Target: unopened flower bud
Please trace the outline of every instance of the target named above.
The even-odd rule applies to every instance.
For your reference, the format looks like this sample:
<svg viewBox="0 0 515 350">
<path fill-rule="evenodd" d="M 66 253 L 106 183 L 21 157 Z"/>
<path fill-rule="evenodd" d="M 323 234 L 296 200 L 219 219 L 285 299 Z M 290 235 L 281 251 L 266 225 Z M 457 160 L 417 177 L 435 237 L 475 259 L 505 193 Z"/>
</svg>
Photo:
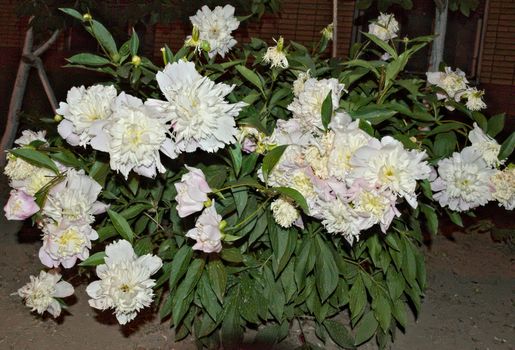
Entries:
<svg viewBox="0 0 515 350">
<path fill-rule="evenodd" d="M 54 116 L 54 121 L 57 122 L 59 122 L 63 120 L 63 117 L 61 115 L 57 114 Z"/>
<path fill-rule="evenodd" d="M 131 63 L 135 66 L 139 66 L 141 63 L 141 59 L 138 55 L 134 55 L 132 58 Z"/>
<path fill-rule="evenodd" d="M 83 16 L 83 21 L 88 22 L 92 21 L 92 17 L 90 13 L 85 13 Z"/>
<path fill-rule="evenodd" d="M 283 51 L 284 41 L 283 37 L 281 35 L 279 39 L 277 42 L 277 51 L 281 52 Z"/>
<path fill-rule="evenodd" d="M 226 220 L 222 220 L 219 224 L 219 230 L 223 232 L 223 231 L 227 225 L 227 221 Z"/>
<path fill-rule="evenodd" d="M 203 51 L 208 52 L 212 51 L 211 50 L 211 48 L 209 42 L 205 40 L 202 40 L 200 47 Z"/>
<path fill-rule="evenodd" d="M 207 208 L 210 207 L 212 204 L 212 200 L 208 198 L 208 200 L 204 201 L 203 205 L 205 205 L 203 206 Z"/>
<path fill-rule="evenodd" d="M 199 32 L 199 28 L 195 25 L 194 24 L 192 31 L 192 38 L 194 42 L 197 42 L 199 39 L 200 34 Z"/>
</svg>

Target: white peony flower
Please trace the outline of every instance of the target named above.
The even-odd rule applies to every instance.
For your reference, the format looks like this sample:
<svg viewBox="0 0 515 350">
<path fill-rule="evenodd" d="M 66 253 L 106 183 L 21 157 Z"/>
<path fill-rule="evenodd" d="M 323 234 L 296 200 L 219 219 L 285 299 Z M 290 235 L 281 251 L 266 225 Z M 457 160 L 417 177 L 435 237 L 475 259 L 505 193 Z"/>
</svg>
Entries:
<svg viewBox="0 0 515 350">
<path fill-rule="evenodd" d="M 174 184 L 177 191 L 175 199 L 177 203 L 177 207 L 176 207 L 179 217 L 183 218 L 201 210 L 204 208 L 204 203 L 209 199 L 207 194 L 212 192 L 212 191 L 207 182 L 204 173 L 199 169 L 185 165 L 188 172 L 181 176 L 181 181 Z"/>
<path fill-rule="evenodd" d="M 181 61 L 177 63 L 168 64 L 162 72 L 158 72 L 156 76 L 160 89 L 168 101 L 150 100 L 146 103 L 160 114 L 171 120 L 172 124 L 172 140 L 169 145 L 169 149 L 165 153 L 173 159 L 183 152 L 193 152 L 199 148 L 208 152 L 214 152 L 222 148 L 227 144 L 234 143 L 237 132 L 234 118 L 238 115 L 245 103 L 241 102 L 230 104 L 224 99 L 235 87 L 220 83 L 215 83 L 206 77 L 202 77 L 195 69 L 195 65 L 191 62 Z"/>
<path fill-rule="evenodd" d="M 29 163 L 18 157 L 8 154 L 7 157 L 8 161 L 4 169 L 4 172 L 8 177 L 10 181 L 9 184 L 12 188 L 22 191 L 31 196 L 33 196 L 53 179 L 56 175 L 54 172 L 46 168 L 40 168 Z"/>
<path fill-rule="evenodd" d="M 368 145 L 360 148 L 355 152 L 351 159 L 350 164 L 352 168 L 348 175 L 347 180 L 350 184 L 359 179 L 363 179 L 369 183 L 384 189 L 390 190 L 395 194 L 405 198 L 412 207 L 417 208 L 417 203 L 415 191 L 416 187 L 416 180 L 428 179 L 431 169 L 425 160 L 426 156 L 425 152 L 404 149 L 402 143 L 387 135 L 380 140 L 375 139 L 371 139 Z"/>
<path fill-rule="evenodd" d="M 149 254 L 139 257 L 135 253 L 133 248 L 129 242 L 125 240 L 119 240 L 105 247 L 106 258 L 104 264 L 98 265 L 96 269 L 97 274 L 100 279 L 89 284 L 86 290 L 87 294 L 93 299 L 88 300 L 91 307 L 102 310 L 113 308 L 118 322 L 123 325 L 134 319 L 139 311 L 152 303 L 154 294 L 152 288 L 155 284 L 155 280 L 149 277 L 155 273 L 162 267 L 162 261 L 159 257 Z"/>
<path fill-rule="evenodd" d="M 263 57 L 263 62 L 270 64 L 272 68 L 277 67 L 285 69 L 289 66 L 287 58 L 283 49 L 284 41 L 283 37 L 280 37 L 278 41 L 276 46 L 270 47 L 267 50 L 267 51 Z"/>
<path fill-rule="evenodd" d="M 74 146 L 86 146 L 90 141 L 94 135 L 92 129 L 98 128 L 109 118 L 112 113 L 111 106 L 117 95 L 116 89 L 112 86 L 93 85 L 86 89 L 84 86 L 78 87 L 72 87 L 68 92 L 66 102 L 61 102 L 59 108 L 55 111 L 64 118 L 58 126 L 58 132 L 68 143 Z"/>
<path fill-rule="evenodd" d="M 262 132 L 255 128 L 250 126 L 243 126 L 238 128 L 236 138 L 238 143 L 240 143 L 242 150 L 247 153 L 251 153 L 255 152 L 261 154 L 262 154 L 267 150 L 267 146 L 265 143 L 266 135 Z"/>
<path fill-rule="evenodd" d="M 167 155 L 170 151 L 167 147 L 166 136 L 168 119 L 151 115 L 150 109 L 146 107 L 140 99 L 126 94 L 122 92 L 113 104 L 113 113 L 109 119 L 95 135 L 91 142 L 92 148 L 109 153 L 111 169 L 122 173 L 126 179 L 131 169 L 143 176 L 153 178 L 156 174 L 156 168 L 161 174 L 165 169 L 160 160 L 159 150 L 161 150 Z"/>
<path fill-rule="evenodd" d="M 438 93 L 437 94 L 438 99 L 445 99 L 448 97 L 458 102 L 461 98 L 462 93 L 467 89 L 468 80 L 467 80 L 464 72 L 457 68 L 455 72 L 449 67 L 445 67 L 445 72 L 427 72 L 426 74 L 428 83 L 438 86 L 446 92 L 448 96 Z"/>
<path fill-rule="evenodd" d="M 285 228 L 291 227 L 294 223 L 300 219 L 300 214 L 298 210 L 287 200 L 283 198 L 279 198 L 273 202 L 270 206 L 276 223 Z"/>
<path fill-rule="evenodd" d="M 337 109 L 339 105 L 339 101 L 343 92 L 345 91 L 344 84 L 340 84 L 336 78 L 318 80 L 314 78 L 309 78 L 304 82 L 302 91 L 297 95 L 287 109 L 293 112 L 293 117 L 298 120 L 304 130 L 312 132 L 314 128 L 323 129 L 321 114 L 322 105 L 329 92 L 331 92 L 333 111 Z"/>
<path fill-rule="evenodd" d="M 22 136 L 15 140 L 14 143 L 20 146 L 24 146 L 28 145 L 32 142 L 38 140 L 36 141 L 41 141 L 46 143 L 47 141 L 45 137 L 46 135 L 46 131 L 39 131 L 35 132 L 30 130 L 23 130 L 22 132 Z"/>
<path fill-rule="evenodd" d="M 385 41 L 398 37 L 399 25 L 393 14 L 388 14 L 380 13 L 380 16 L 373 22 L 369 26 L 369 33 L 375 35 L 381 40 Z"/>
<path fill-rule="evenodd" d="M 72 223 L 91 224 L 94 220 L 93 215 L 103 213 L 106 209 L 106 205 L 98 201 L 97 198 L 102 188 L 97 182 L 87 175 L 86 176 L 83 170 L 78 171 L 71 169 L 67 171 L 65 180 L 53 187 L 49 192 L 43 208 L 43 214 L 57 221 L 65 220 Z"/>
<path fill-rule="evenodd" d="M 213 57 L 218 53 L 222 58 L 237 42 L 231 35 L 231 33 L 238 28 L 240 22 L 234 17 L 235 8 L 230 5 L 225 5 L 224 7 L 218 6 L 213 10 L 209 10 L 208 6 L 203 6 L 195 15 L 190 17 L 192 25 L 198 27 L 200 39 L 208 42 L 210 47 L 209 57 Z"/>
<path fill-rule="evenodd" d="M 469 110 L 474 111 L 478 111 L 486 108 L 487 107 L 486 103 L 482 100 L 482 96 L 484 95 L 484 91 L 480 90 L 478 90 L 474 87 L 475 88 L 469 88 L 463 93 L 463 97 L 467 98 L 466 106 Z"/>
<path fill-rule="evenodd" d="M 498 144 L 497 141 L 486 134 L 483 131 L 475 122 L 473 128 L 469 133 L 468 137 L 472 144 L 471 148 L 481 156 L 489 166 L 495 167 L 503 163 L 503 162 L 498 159 L 498 155 L 500 151 L 501 145 Z"/>
<path fill-rule="evenodd" d="M 328 167 L 329 175 L 343 182 L 351 169 L 351 159 L 355 152 L 360 148 L 367 145 L 372 138 L 372 137 L 358 127 L 359 121 L 352 123 L 351 127 L 342 131 L 336 131 L 333 133 L 332 146 L 329 152 Z"/>
<path fill-rule="evenodd" d="M 196 244 L 191 248 L 195 250 L 200 250 L 206 253 L 218 253 L 222 250 L 222 246 L 221 242 L 222 236 L 220 229 L 220 225 L 222 217 L 216 212 L 214 199 L 211 206 L 205 209 L 198 218 L 193 229 L 189 230 L 185 236 L 196 240 Z"/>
<path fill-rule="evenodd" d="M 451 210 L 460 211 L 465 211 L 485 204 L 492 199 L 492 189 L 490 183 L 491 176 L 495 174 L 495 170 L 489 167 L 479 154 L 470 147 L 466 147 L 461 153 L 454 152 L 452 157 L 438 161 L 438 171 L 439 177 L 431 183 L 431 187 L 434 193 L 433 198 L 437 200 L 442 207 L 448 206 Z"/>
<path fill-rule="evenodd" d="M 353 210 L 349 204 L 339 199 L 320 203 L 320 212 L 322 220 L 322 223 L 329 233 L 342 234 L 347 241 L 352 245 L 355 241 L 359 241 L 359 235 L 361 230 L 365 227 L 366 223 L 363 217 L 361 217 Z"/>
<path fill-rule="evenodd" d="M 64 268 L 72 268 L 76 263 L 77 259 L 84 260 L 89 257 L 89 249 L 91 249 L 91 241 L 98 239 L 98 233 L 88 224 L 83 223 L 79 224 L 73 224 L 65 220 L 58 222 L 54 222 L 48 221 L 43 227 L 43 244 L 39 252 L 39 257 L 43 265 L 50 267 L 57 267 L 61 264 Z"/>
<path fill-rule="evenodd" d="M 11 190 L 9 199 L 4 207 L 5 217 L 9 220 L 24 220 L 28 218 L 39 211 L 40 209 L 36 202 L 34 197 L 29 195 L 24 192 L 20 190 Z"/>
<path fill-rule="evenodd" d="M 502 171 L 498 171 L 492 176 L 491 181 L 494 188 L 494 192 L 492 193 L 493 199 L 499 201 L 499 206 L 503 206 L 506 210 L 511 210 L 515 209 L 515 167 L 507 168 Z"/>
<path fill-rule="evenodd" d="M 61 312 L 61 304 L 54 298 L 62 298 L 70 296 L 74 293 L 74 288 L 70 283 L 63 281 L 58 281 L 61 279 L 61 275 L 57 273 L 48 273 L 44 271 L 41 271 L 38 277 L 30 276 L 30 282 L 28 283 L 17 291 L 18 295 L 23 298 L 26 305 L 31 308 L 31 311 L 35 311 L 40 314 L 43 314 L 46 310 L 54 317 L 58 317 Z"/>
</svg>

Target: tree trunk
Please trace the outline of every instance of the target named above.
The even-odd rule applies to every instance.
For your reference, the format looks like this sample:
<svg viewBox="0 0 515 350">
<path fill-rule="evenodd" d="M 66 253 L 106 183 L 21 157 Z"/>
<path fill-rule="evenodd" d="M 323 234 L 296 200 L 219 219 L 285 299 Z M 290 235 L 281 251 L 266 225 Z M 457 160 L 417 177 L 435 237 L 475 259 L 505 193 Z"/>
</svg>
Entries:
<svg viewBox="0 0 515 350">
<path fill-rule="evenodd" d="M 33 31 L 30 22 L 31 18 L 29 21 L 29 27 L 26 33 L 20 62 L 10 101 L 6 124 L 0 145 L 0 167 L 4 166 L 6 162 L 6 151 L 12 147 L 15 138 L 19 123 L 19 115 L 23 102 L 23 98 L 25 93 L 31 66 L 35 65 L 38 71 L 38 74 L 52 109 L 54 111 L 57 107 L 57 102 L 40 58 L 39 58 L 56 40 L 59 35 L 60 31 L 56 30 L 49 39 L 33 52 Z"/>
<path fill-rule="evenodd" d="M 26 33 L 21 58 L 12 92 L 4 131 L 0 145 L 0 166 L 3 167 L 6 162 L 6 150 L 10 148 L 14 141 L 19 122 L 19 118 L 18 115 L 21 109 L 24 95 L 30 71 L 31 63 L 26 60 L 25 56 L 30 55 L 32 50 L 33 42 L 33 31 L 31 26 Z"/>
<path fill-rule="evenodd" d="M 435 11 L 435 19 L 434 32 L 437 36 L 433 41 L 430 60 L 429 71 L 438 71 L 440 63 L 444 60 L 443 59 L 447 23 L 448 11 L 448 0 L 439 0 L 435 2 L 436 6 Z"/>
</svg>

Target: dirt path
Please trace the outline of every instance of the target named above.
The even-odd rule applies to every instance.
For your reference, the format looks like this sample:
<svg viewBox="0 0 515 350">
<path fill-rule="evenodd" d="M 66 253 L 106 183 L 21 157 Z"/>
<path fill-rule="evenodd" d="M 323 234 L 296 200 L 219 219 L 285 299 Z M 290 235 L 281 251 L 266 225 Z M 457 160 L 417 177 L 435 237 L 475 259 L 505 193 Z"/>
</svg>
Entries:
<svg viewBox="0 0 515 350">
<path fill-rule="evenodd" d="M 452 240 L 443 236 L 436 237 L 430 249 L 426 250 L 429 284 L 419 320 L 410 322 L 406 334 L 398 333 L 398 339 L 391 349 L 406 350 L 432 350 L 515 349 L 515 285 L 514 250 L 506 244 L 494 243 L 487 234 L 471 234 L 455 233 Z M 1 213 L 0 225 L 0 349 L 36 349 L 40 350 L 83 349 L 134 349 L 139 350 L 162 349 L 195 349 L 192 343 L 173 344 L 173 337 L 166 324 L 162 324 L 149 313 L 140 317 L 141 322 L 123 329 L 109 312 L 99 313 L 88 307 L 84 284 L 76 287 L 76 299 L 69 308 L 69 313 L 57 320 L 50 318 L 37 318 L 23 305 L 18 297 L 11 294 L 28 281 L 29 274 L 37 274 L 42 267 L 37 256 L 40 243 L 33 239 L 39 234 L 25 225 L 18 235 L 19 223 L 6 221 Z M 5 203 L 8 189 L 5 185 L 5 178 L 0 178 L 0 205 Z M 293 331 L 289 344 L 297 340 Z M 376 348 L 370 344 L 362 348 L 367 350 Z M 512 215 L 507 212 L 501 212 L 502 215 Z"/>
</svg>

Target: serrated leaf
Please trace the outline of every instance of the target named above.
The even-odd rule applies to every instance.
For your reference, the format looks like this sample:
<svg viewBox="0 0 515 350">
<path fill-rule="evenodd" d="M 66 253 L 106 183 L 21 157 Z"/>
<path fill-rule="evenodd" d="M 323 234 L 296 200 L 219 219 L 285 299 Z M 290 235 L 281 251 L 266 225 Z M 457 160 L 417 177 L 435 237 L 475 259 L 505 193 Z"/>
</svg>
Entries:
<svg viewBox="0 0 515 350">
<path fill-rule="evenodd" d="M 321 108 L 321 114 L 322 124 L 325 130 L 327 130 L 332 118 L 333 112 L 332 94 L 332 90 L 330 90 L 323 102 Z"/>
<path fill-rule="evenodd" d="M 102 252 L 98 252 L 94 254 L 89 256 L 86 260 L 83 261 L 78 264 L 80 266 L 96 266 L 102 264 L 104 264 L 104 260 L 106 256 L 106 254 L 103 250 Z"/>
<path fill-rule="evenodd" d="M 268 176 L 275 166 L 288 146 L 289 145 L 280 145 L 267 152 L 263 160 L 262 166 L 262 170 L 265 183 L 268 181 Z"/>
<path fill-rule="evenodd" d="M 329 335 L 334 342 L 340 346 L 345 349 L 355 349 L 354 340 L 352 336 L 346 327 L 340 323 L 332 320 L 324 320 L 323 324 Z"/>
<path fill-rule="evenodd" d="M 30 163 L 39 167 L 43 167 L 54 171 L 54 173 L 59 174 L 59 170 L 54 162 L 45 154 L 37 150 L 28 148 L 17 148 L 15 149 L 9 150 L 9 154 L 10 153 Z"/>
<path fill-rule="evenodd" d="M 135 235 L 127 221 L 123 216 L 118 213 L 113 211 L 113 210 L 108 209 L 108 214 L 111 220 L 113 225 L 116 230 L 122 237 L 123 238 L 128 241 L 132 244 Z"/>
</svg>

